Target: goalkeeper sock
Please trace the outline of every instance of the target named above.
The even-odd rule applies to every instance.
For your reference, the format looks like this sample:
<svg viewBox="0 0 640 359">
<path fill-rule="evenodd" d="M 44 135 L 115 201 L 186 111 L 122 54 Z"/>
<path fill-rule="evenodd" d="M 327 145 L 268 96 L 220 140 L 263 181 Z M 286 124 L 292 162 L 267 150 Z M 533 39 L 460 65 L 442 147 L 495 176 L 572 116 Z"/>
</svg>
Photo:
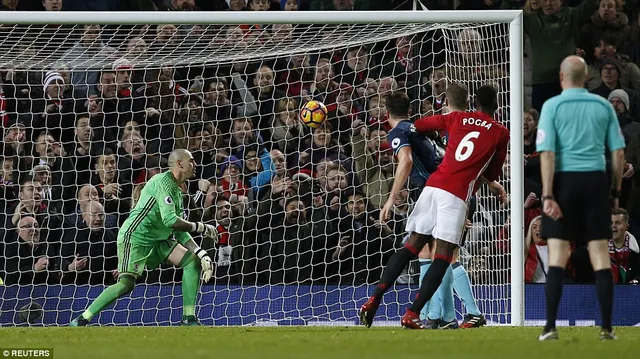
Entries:
<svg viewBox="0 0 640 359">
<path fill-rule="evenodd" d="M 428 270 L 431 265 L 431 260 L 429 259 L 419 259 L 420 272 L 419 283 L 422 283 L 425 276 Z M 420 314 L 420 318 L 421 320 L 425 320 L 429 319 L 428 314 L 430 311 L 431 304 L 434 300 L 432 298 L 425 306 L 421 311 Z M 434 319 L 438 319 L 436 318 L 431 318 Z"/>
<path fill-rule="evenodd" d="M 455 291 L 464 304 L 467 313 L 476 316 L 482 315 L 478 308 L 471 286 L 470 281 L 468 274 L 466 270 L 460 263 L 453 264 L 453 287 Z"/>
<path fill-rule="evenodd" d="M 602 322 L 602 330 L 612 331 L 612 326 L 611 322 L 612 320 L 613 292 L 613 278 L 611 270 L 609 268 L 601 270 L 595 272 L 596 291 L 601 310 Z"/>
<path fill-rule="evenodd" d="M 547 322 L 545 328 L 546 331 L 556 328 L 556 320 L 559 303 L 562 295 L 563 280 L 565 269 L 561 267 L 554 267 L 550 266 L 548 270 L 545 289 L 546 299 L 546 310 Z"/>
<path fill-rule="evenodd" d="M 441 308 L 441 318 L 446 322 L 450 322 L 456 319 L 454 306 L 453 281 L 453 272 L 451 266 L 449 266 L 446 271 L 441 284 L 436 293 L 440 292 L 439 293 Z"/>
<path fill-rule="evenodd" d="M 89 307 L 89 308 L 82 313 L 82 317 L 87 320 L 91 320 L 96 315 L 114 302 L 120 297 L 131 292 L 135 285 L 135 278 L 130 275 L 123 274 L 120 277 L 118 282 L 113 285 L 106 288 L 93 302 Z"/>
<path fill-rule="evenodd" d="M 200 282 L 200 266 L 196 257 L 190 253 L 186 253 L 180 263 L 180 267 L 183 269 L 182 282 L 181 286 L 183 298 L 183 316 L 195 316 L 195 305 Z"/>
<path fill-rule="evenodd" d="M 419 313 L 425 305 L 434 295 L 440 285 L 447 270 L 450 265 L 452 258 L 436 254 L 434 259 L 422 282 L 418 293 L 410 309 L 413 313 Z"/>
<path fill-rule="evenodd" d="M 402 272 L 403 270 L 410 261 L 417 256 L 420 250 L 405 244 L 405 246 L 393 254 L 384 270 L 380 281 L 376 287 L 373 296 L 379 300 L 384 294 L 395 282 Z"/>
</svg>

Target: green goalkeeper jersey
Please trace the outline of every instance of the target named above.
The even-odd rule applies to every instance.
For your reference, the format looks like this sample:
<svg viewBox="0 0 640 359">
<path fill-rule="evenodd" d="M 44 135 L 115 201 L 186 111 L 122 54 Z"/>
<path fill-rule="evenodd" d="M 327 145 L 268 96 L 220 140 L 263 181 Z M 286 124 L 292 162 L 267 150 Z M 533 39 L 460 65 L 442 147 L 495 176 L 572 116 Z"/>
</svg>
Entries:
<svg viewBox="0 0 640 359">
<path fill-rule="evenodd" d="M 141 193 L 139 200 L 120 230 L 118 237 L 118 241 L 122 241 L 126 236 L 129 236 L 131 244 L 150 246 L 154 245 L 169 238 L 174 231 L 171 227 L 183 215 L 183 201 L 182 192 L 175 180 L 171 172 L 169 171 L 153 176 L 146 184 Z M 175 232 L 179 240 L 186 236 L 190 237 L 189 233 L 179 232 Z"/>
</svg>

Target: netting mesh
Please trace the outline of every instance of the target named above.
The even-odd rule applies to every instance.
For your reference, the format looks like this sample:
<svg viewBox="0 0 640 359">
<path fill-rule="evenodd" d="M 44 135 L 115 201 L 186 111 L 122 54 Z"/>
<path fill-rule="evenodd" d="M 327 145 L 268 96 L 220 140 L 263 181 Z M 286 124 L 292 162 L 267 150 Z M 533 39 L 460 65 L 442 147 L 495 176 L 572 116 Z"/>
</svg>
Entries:
<svg viewBox="0 0 640 359">
<path fill-rule="evenodd" d="M 117 278 L 116 234 L 136 201 L 146 180 L 167 168 L 167 156 L 174 148 L 189 148 L 198 163 L 196 177 L 184 186 L 185 219 L 216 224 L 221 235 L 217 244 L 197 238 L 216 263 L 214 280 L 201 288 L 198 315 L 205 324 L 355 324 L 357 309 L 369 294 L 369 285 L 377 282 L 386 262 L 406 238 L 404 225 L 422 184 L 409 184 L 396 200 L 392 219 L 384 227 L 375 223 L 390 191 L 395 163 L 385 137 L 390 129 L 385 117 L 384 96 L 395 89 L 406 90 L 412 100 L 412 119 L 445 111 L 443 97 L 448 82 L 464 82 L 471 90 L 488 83 L 498 86 L 500 98 L 498 120 L 508 125 L 508 25 L 451 24 L 183 26 L 166 24 L 149 26 L 49 25 L 1 25 L 0 66 L 4 136 L 1 204 L 5 219 L 0 260 L 0 277 L 5 281 L 0 308 L 0 324 L 16 324 L 24 319 L 14 314 L 32 301 L 44 306 L 44 324 L 65 324 Z M 509 257 L 508 208 L 496 202 L 483 187 L 479 193 L 473 225 L 460 259 L 470 274 L 480 309 L 495 323 L 509 323 Z M 177 322 L 181 314 L 180 269 L 164 264 L 144 272 L 131 296 L 123 299 L 96 319 L 102 324 L 165 325 Z M 417 265 L 411 263 L 379 312 L 381 321 L 397 319 L 411 299 L 411 291 L 417 288 Z M 324 102 L 330 111 L 327 121 L 314 131 L 298 121 L 298 109 L 311 98 Z"/>
<path fill-rule="evenodd" d="M 66 26 L 50 25 L 5 25 L 2 32 L 5 36 L 1 44 L 3 52 L 0 61 L 22 68 L 45 68 L 59 60 L 78 54 L 74 68 L 99 68 L 111 66 L 114 55 L 124 55 L 138 66 L 192 66 L 196 64 L 226 63 L 238 60 L 266 59 L 309 50 L 320 51 L 384 41 L 425 32 L 443 26 L 431 24 L 392 24 L 304 25 L 283 24 L 238 26 L 234 25 L 164 25 L 117 26 L 87 25 Z M 142 51 L 138 43 L 141 38 L 146 42 L 147 51 Z M 454 29 L 464 27 L 464 24 L 449 24 L 446 28 Z M 21 57 L 15 57 L 15 51 L 20 51 Z"/>
</svg>

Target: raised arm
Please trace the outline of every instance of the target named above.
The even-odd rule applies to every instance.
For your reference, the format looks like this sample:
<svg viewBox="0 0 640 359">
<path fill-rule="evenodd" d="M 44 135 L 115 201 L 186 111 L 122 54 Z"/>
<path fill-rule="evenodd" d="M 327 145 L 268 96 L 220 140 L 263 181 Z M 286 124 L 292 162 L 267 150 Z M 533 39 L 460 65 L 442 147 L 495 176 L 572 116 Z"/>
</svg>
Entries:
<svg viewBox="0 0 640 359">
<path fill-rule="evenodd" d="M 239 95 L 242 100 L 239 104 L 234 104 L 237 110 L 238 116 L 249 117 L 255 115 L 258 111 L 258 107 L 254 97 L 248 89 L 246 84 L 239 73 L 232 73 L 231 76 L 233 83 L 238 91 Z"/>
<path fill-rule="evenodd" d="M 374 166 L 373 160 L 371 158 L 366 152 L 366 131 L 361 132 L 359 131 L 353 135 L 352 140 L 352 156 L 354 160 L 354 170 L 360 182 L 366 182 L 368 169 Z"/>
<path fill-rule="evenodd" d="M 270 183 L 271 180 L 275 173 L 273 163 L 270 152 L 263 148 L 261 153 L 259 155 L 263 170 L 254 177 L 250 179 L 250 183 L 252 188 L 257 195 L 260 189 L 264 186 Z"/>
<path fill-rule="evenodd" d="M 441 131 L 447 129 L 446 115 L 433 115 L 435 116 L 424 117 L 417 120 L 414 125 L 415 128 L 418 133 L 426 133 L 432 131 Z"/>
<path fill-rule="evenodd" d="M 578 28 L 583 25 L 589 23 L 594 12 L 598 10 L 599 4 L 599 0 L 584 0 L 581 4 L 575 7 L 569 9 L 571 15 L 577 23 Z"/>
</svg>

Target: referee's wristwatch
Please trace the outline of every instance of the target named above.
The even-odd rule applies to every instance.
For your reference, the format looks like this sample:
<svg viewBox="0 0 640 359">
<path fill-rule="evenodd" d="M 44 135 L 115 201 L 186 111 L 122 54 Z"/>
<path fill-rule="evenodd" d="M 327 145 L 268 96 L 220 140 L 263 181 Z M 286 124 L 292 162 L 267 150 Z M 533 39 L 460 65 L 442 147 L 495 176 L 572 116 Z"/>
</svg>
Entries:
<svg viewBox="0 0 640 359">
<path fill-rule="evenodd" d="M 614 199 L 618 199 L 620 196 L 621 195 L 621 191 L 616 189 L 611 189 L 610 192 L 610 197 Z"/>
<path fill-rule="evenodd" d="M 547 200 L 555 200 L 554 196 L 552 195 L 545 195 L 547 196 L 542 196 L 542 202 L 546 201 Z"/>
</svg>

